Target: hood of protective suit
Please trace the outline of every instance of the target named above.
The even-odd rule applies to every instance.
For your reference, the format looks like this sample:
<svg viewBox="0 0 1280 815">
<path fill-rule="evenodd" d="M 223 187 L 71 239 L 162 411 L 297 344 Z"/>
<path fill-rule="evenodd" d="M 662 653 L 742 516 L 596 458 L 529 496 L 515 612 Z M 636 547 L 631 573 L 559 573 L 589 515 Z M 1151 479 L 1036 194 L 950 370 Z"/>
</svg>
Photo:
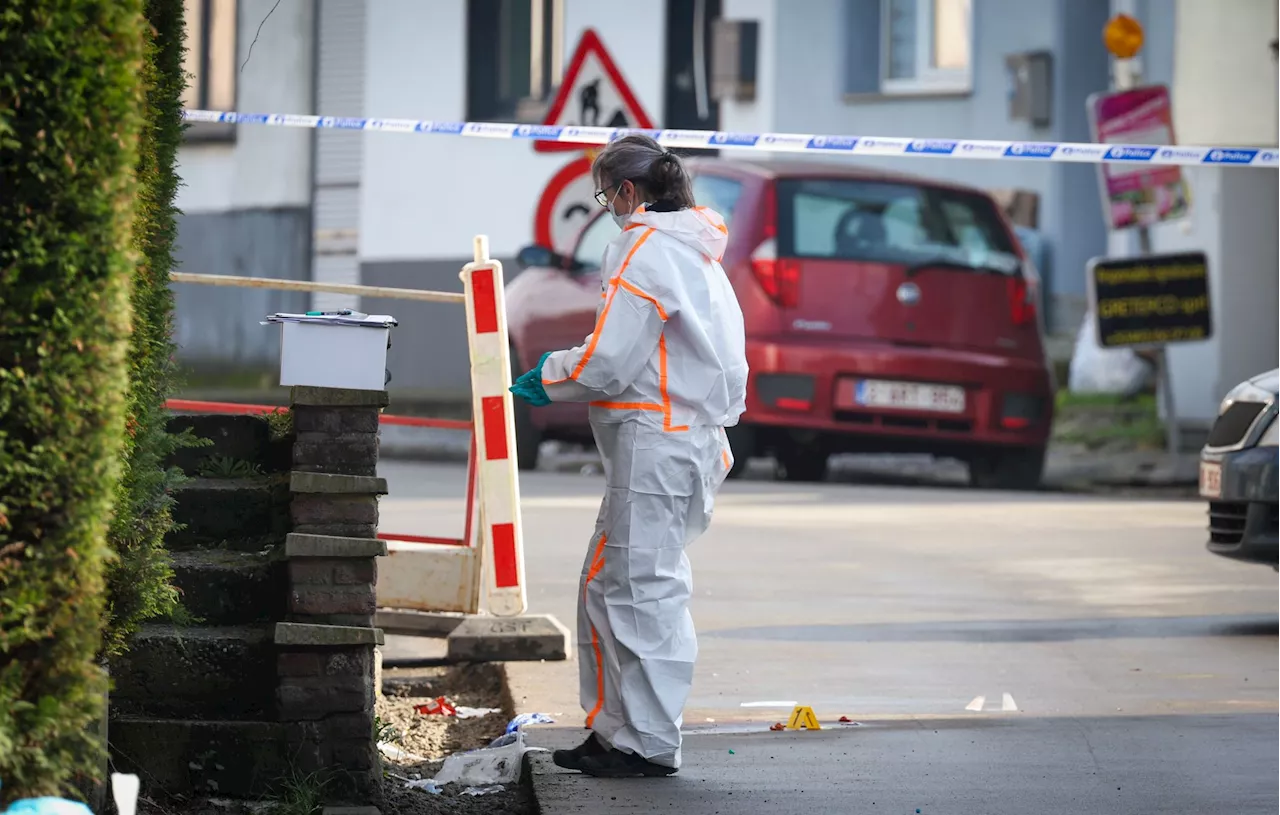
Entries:
<svg viewBox="0 0 1280 815">
<path fill-rule="evenodd" d="M 728 240 L 728 231 L 723 218 L 716 212 L 706 207 L 699 207 L 667 212 L 657 212 L 641 207 L 631 217 L 629 223 L 650 227 L 687 245 L 699 252 L 717 261 L 722 260 Z"/>
</svg>

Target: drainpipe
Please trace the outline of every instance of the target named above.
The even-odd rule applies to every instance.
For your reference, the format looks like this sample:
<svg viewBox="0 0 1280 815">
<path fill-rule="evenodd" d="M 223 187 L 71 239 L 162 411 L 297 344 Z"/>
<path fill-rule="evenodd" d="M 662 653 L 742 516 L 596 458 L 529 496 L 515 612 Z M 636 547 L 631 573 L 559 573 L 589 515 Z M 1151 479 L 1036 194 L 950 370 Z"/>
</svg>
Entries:
<svg viewBox="0 0 1280 815">
<path fill-rule="evenodd" d="M 309 199 L 307 208 L 306 255 L 306 280 L 315 281 L 315 213 L 317 184 L 318 138 L 319 130 L 313 127 L 310 131 L 309 158 Z M 310 34 L 312 51 L 309 75 L 311 83 L 310 90 L 309 110 L 312 115 L 318 115 L 319 50 L 320 42 L 320 17 L 327 0 L 320 0 L 309 5 L 312 11 L 311 30 Z"/>
</svg>

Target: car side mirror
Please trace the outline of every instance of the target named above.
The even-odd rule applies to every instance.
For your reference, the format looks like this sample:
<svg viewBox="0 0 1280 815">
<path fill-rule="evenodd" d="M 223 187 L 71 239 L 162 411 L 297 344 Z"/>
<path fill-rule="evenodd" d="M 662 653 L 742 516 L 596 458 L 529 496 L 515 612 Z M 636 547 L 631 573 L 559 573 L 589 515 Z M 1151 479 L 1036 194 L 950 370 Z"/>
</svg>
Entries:
<svg viewBox="0 0 1280 815">
<path fill-rule="evenodd" d="M 542 267 L 563 268 L 565 264 L 565 259 L 553 250 L 547 247 L 538 245 L 531 245 L 521 249 L 517 255 L 517 264 L 523 269 L 531 267 Z"/>
</svg>

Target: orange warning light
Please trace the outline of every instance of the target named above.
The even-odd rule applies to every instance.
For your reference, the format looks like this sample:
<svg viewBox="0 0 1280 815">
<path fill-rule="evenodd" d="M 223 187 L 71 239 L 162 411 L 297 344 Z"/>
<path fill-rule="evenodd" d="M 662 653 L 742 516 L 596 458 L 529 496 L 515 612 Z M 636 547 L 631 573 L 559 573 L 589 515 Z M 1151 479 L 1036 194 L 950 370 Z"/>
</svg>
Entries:
<svg viewBox="0 0 1280 815">
<path fill-rule="evenodd" d="M 1144 33 L 1141 25 L 1136 19 L 1124 14 L 1119 14 L 1109 20 L 1104 28 L 1103 35 L 1104 45 L 1113 56 L 1119 59 L 1130 59 L 1137 55 L 1144 42 Z"/>
</svg>

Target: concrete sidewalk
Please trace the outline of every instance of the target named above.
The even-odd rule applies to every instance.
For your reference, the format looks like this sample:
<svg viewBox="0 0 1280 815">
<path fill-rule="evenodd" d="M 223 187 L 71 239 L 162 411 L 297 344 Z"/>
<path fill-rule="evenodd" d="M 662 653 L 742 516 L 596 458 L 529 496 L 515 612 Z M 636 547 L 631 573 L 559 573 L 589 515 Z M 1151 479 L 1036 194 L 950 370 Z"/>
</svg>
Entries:
<svg viewBox="0 0 1280 815">
<path fill-rule="evenodd" d="M 1117 488 L 1165 489 L 1195 487 L 1198 477 L 1198 452 L 1188 452 L 1172 457 L 1160 450 L 1092 451 L 1073 445 L 1051 446 L 1043 475 L 1046 489 L 1071 492 L 1111 491 Z M 967 466 L 950 459 L 936 460 L 926 455 L 844 455 L 833 458 L 829 481 L 833 483 L 903 485 L 966 486 Z M 466 462 L 470 440 L 468 434 L 455 431 L 388 426 L 382 429 L 382 454 L 390 458 Z M 547 472 L 600 474 L 599 455 L 592 449 L 552 442 L 545 444 L 539 469 Z M 753 461 L 748 479 L 767 481 L 773 479 L 771 460 Z"/>
<path fill-rule="evenodd" d="M 535 792 L 542 815 L 577 813 L 680 813 L 684 815 L 800 815 L 862 813 L 977 815 L 1041 815 L 1138 812 L 1196 815 L 1209 812 L 1274 813 L 1277 808 L 1275 714 L 1076 718 L 1037 718 L 1016 714 L 982 714 L 944 719 L 899 719 L 815 732 L 738 732 L 730 728 L 686 736 L 683 770 L 669 779 L 597 780 L 555 768 L 547 753 L 531 753 Z M 529 731 L 534 745 L 569 746 L 584 738 L 581 729 L 537 728 Z M 1242 750 L 1243 743 L 1270 743 L 1268 750 Z"/>
</svg>

